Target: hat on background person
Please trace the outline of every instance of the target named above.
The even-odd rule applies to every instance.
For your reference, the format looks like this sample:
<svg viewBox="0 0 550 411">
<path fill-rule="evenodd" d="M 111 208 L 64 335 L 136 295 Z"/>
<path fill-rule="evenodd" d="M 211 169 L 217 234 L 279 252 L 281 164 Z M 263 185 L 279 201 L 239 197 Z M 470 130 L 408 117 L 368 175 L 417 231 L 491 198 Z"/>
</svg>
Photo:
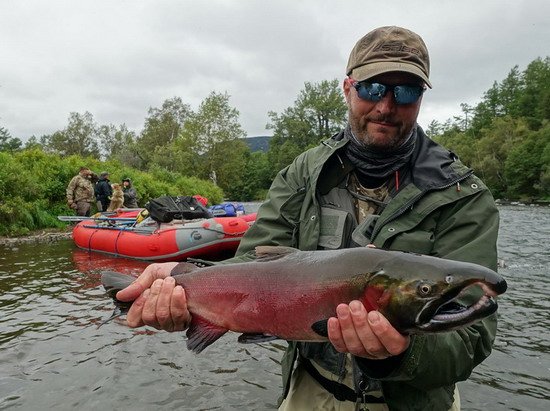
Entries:
<svg viewBox="0 0 550 411">
<path fill-rule="evenodd" d="M 109 176 L 109 172 L 104 171 L 104 173 L 103 171 L 100 175 L 100 178 L 104 178 Z"/>
<path fill-rule="evenodd" d="M 410 73 L 422 79 L 428 87 L 432 87 L 429 78 L 430 65 L 427 47 L 419 35 L 407 29 L 395 26 L 384 26 L 371 31 L 359 40 L 351 51 L 346 70 L 346 74 L 357 81 L 362 81 L 384 73 L 397 71 Z"/>
<path fill-rule="evenodd" d="M 125 178 L 121 180 L 123 181 L 121 182 L 127 182 L 131 183 L 131 179 L 129 178 Z"/>
</svg>

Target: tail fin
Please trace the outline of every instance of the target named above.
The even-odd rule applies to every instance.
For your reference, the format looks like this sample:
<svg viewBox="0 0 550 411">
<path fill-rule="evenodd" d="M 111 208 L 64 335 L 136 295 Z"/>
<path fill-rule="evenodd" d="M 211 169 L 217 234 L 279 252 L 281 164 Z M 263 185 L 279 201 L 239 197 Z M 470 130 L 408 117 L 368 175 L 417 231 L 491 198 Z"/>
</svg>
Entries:
<svg viewBox="0 0 550 411">
<path fill-rule="evenodd" d="M 116 307 L 111 317 L 99 324 L 98 328 L 102 325 L 110 321 L 127 313 L 133 302 L 124 302 L 116 299 L 116 293 L 131 284 L 135 279 L 134 277 L 116 272 L 112 271 L 103 271 L 101 274 L 101 282 L 107 293 L 114 301 Z"/>
</svg>

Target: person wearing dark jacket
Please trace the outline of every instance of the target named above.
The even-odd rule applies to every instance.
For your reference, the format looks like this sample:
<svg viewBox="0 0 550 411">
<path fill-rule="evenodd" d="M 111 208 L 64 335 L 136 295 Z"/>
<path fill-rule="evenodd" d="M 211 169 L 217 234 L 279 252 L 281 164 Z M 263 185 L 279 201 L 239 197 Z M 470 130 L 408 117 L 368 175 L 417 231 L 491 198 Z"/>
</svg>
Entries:
<svg viewBox="0 0 550 411">
<path fill-rule="evenodd" d="M 123 184 L 123 188 L 124 200 L 123 207 L 128 208 L 138 208 L 137 197 L 137 193 L 135 189 L 132 185 L 130 178 L 126 178 L 122 180 Z"/>
<path fill-rule="evenodd" d="M 255 246 L 276 245 L 311 250 L 374 246 L 385 249 L 407 251 L 480 264 L 496 271 L 497 265 L 496 243 L 500 219 L 492 195 L 480 179 L 452 153 L 428 138 L 417 122 L 423 94 L 430 87 L 428 50 L 420 36 L 407 29 L 392 26 L 375 29 L 359 40 L 350 55 L 343 84 L 344 95 L 348 106 L 348 125 L 339 133 L 299 156 L 276 176 L 254 223 L 243 238 L 235 257 L 225 262 L 245 262 L 254 259 Z M 379 311 L 367 311 L 362 302 L 344 301 L 336 307 L 334 316 L 328 320 L 328 341 L 319 343 L 290 341 L 282 361 L 283 393 L 279 410 L 402 410 L 443 411 L 460 409 L 460 398 L 456 383 L 467 379 L 474 368 L 490 354 L 496 333 L 496 314 L 460 329 L 436 334 L 401 335 Z M 176 263 L 150 265 L 134 283 L 117 294 L 118 300 L 134 302 L 127 316 L 128 324 L 133 327 L 147 325 L 170 331 L 183 331 L 190 323 L 184 289 L 169 275 Z M 468 305 L 482 296 L 483 290 L 475 286 L 457 298 Z"/>
<path fill-rule="evenodd" d="M 110 202 L 110 198 L 112 194 L 112 189 L 109 178 L 109 172 L 102 172 L 96 185 L 95 192 L 97 201 L 101 203 L 102 211 L 106 211 L 108 209 Z"/>
</svg>

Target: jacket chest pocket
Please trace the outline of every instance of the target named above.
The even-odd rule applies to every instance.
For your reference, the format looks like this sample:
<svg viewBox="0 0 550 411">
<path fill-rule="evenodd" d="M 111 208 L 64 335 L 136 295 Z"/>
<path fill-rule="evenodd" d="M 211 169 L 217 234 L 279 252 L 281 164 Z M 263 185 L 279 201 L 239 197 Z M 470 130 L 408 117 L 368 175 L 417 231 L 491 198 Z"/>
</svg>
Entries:
<svg viewBox="0 0 550 411">
<path fill-rule="evenodd" d="M 354 221 L 351 215 L 347 211 L 326 207 L 321 207 L 320 231 L 319 242 L 318 244 L 321 249 L 340 249 L 348 246 L 350 236 L 354 226 Z"/>
<path fill-rule="evenodd" d="M 431 231 L 414 230 L 414 231 L 400 233 L 391 239 L 391 249 L 396 250 L 400 250 L 429 255 L 433 249 L 435 238 L 434 233 Z"/>
<path fill-rule="evenodd" d="M 383 244 L 383 248 L 390 248 L 394 250 L 406 251 L 429 255 L 432 254 L 436 238 L 436 220 L 432 214 L 413 226 L 403 227 L 398 224 L 389 223 L 382 227 L 378 237 L 387 237 Z"/>
</svg>

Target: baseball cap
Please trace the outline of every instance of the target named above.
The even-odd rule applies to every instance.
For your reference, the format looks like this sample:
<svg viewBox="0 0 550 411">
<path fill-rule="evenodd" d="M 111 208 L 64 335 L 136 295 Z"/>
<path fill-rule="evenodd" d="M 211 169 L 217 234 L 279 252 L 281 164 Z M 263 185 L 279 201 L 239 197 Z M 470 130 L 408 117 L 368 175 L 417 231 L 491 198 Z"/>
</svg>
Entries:
<svg viewBox="0 0 550 411">
<path fill-rule="evenodd" d="M 419 35 L 407 29 L 395 26 L 384 26 L 371 31 L 359 40 L 351 51 L 346 70 L 347 75 L 358 81 L 362 81 L 387 72 L 397 71 L 410 73 L 422 79 L 428 87 L 432 88 L 429 78 L 429 55 L 425 43 Z"/>
</svg>

